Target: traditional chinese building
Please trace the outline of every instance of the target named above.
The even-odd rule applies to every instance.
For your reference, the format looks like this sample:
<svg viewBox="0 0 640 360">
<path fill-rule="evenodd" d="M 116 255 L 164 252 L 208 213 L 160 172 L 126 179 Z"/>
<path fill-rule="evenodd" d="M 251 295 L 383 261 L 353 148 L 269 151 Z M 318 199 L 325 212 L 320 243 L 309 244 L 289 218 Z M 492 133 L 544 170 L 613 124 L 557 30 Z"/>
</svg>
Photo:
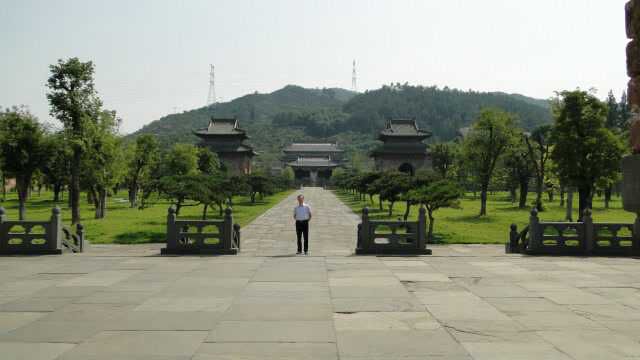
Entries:
<svg viewBox="0 0 640 360">
<path fill-rule="evenodd" d="M 414 175 L 417 170 L 425 168 L 431 168 L 431 160 L 427 150 L 427 146 L 423 141 L 431 136 L 430 132 L 424 131 L 419 129 L 414 119 L 396 119 L 387 121 L 384 129 L 379 134 L 378 139 L 384 143 L 373 151 L 370 156 L 374 158 L 376 170 L 381 171 L 395 170 L 408 173 Z"/>
<path fill-rule="evenodd" d="M 342 166 L 343 162 L 343 151 L 336 144 L 324 143 L 320 144 L 316 143 L 293 143 L 284 149 L 284 155 L 283 160 L 286 166 L 290 166 L 294 171 L 296 181 L 303 183 L 315 185 L 323 184 L 330 179 L 333 169 Z"/>
<path fill-rule="evenodd" d="M 250 145 L 245 142 L 249 138 L 244 130 L 239 127 L 238 119 L 232 118 L 212 118 L 207 128 L 203 128 L 193 133 L 201 139 L 200 146 L 207 147 L 213 152 L 217 154 L 222 163 L 231 174 L 250 174 L 252 170 L 252 158 L 257 154 Z"/>
</svg>

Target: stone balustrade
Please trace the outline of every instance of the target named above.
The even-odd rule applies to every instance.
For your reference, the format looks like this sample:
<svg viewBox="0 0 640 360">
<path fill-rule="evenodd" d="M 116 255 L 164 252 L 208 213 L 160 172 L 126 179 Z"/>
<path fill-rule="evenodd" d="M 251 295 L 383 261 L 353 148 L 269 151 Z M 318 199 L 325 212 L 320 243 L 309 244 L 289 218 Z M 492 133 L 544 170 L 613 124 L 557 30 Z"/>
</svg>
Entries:
<svg viewBox="0 0 640 360">
<path fill-rule="evenodd" d="M 82 225 L 78 223 L 75 232 L 68 228 L 62 226 L 61 210 L 57 207 L 53 208 L 50 220 L 46 221 L 38 221 L 8 220 L 4 208 L 0 207 L 0 255 L 17 255 L 21 254 L 25 255 L 46 254 L 61 254 L 64 246 L 74 252 L 83 252 L 84 234 Z"/>
<path fill-rule="evenodd" d="M 532 209 L 529 224 L 522 232 L 518 232 L 517 225 L 511 225 L 510 238 L 506 246 L 506 253 L 520 253 L 534 255 L 612 256 L 635 256 L 640 255 L 640 218 L 637 218 L 635 223 L 594 223 L 590 208 L 585 211 L 582 222 L 548 222 L 540 221 L 537 209 Z"/>
<path fill-rule="evenodd" d="M 426 210 L 420 207 L 418 221 L 384 221 L 370 220 L 369 215 L 369 209 L 365 207 L 362 213 L 362 222 L 358 226 L 357 245 L 356 254 L 361 255 L 373 254 L 382 255 L 431 255 L 431 250 L 426 248 Z"/>
<path fill-rule="evenodd" d="M 161 250 L 161 254 L 171 254 L 175 255 L 184 254 L 234 255 L 238 253 L 240 249 L 240 226 L 233 223 L 232 209 L 226 208 L 223 220 L 177 220 L 176 211 L 174 207 L 170 207 L 168 211 L 167 224 L 167 246 Z"/>
</svg>

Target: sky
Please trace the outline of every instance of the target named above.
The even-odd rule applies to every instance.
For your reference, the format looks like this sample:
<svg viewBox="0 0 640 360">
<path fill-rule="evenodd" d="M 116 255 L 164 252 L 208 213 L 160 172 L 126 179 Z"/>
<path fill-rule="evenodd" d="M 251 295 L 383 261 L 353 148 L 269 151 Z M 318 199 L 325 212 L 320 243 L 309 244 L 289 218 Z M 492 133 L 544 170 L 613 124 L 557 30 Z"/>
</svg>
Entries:
<svg viewBox="0 0 640 360">
<path fill-rule="evenodd" d="M 41 0 L 0 0 L 0 106 L 25 105 L 43 121 L 51 121 L 45 86 L 51 63 L 71 57 L 94 61 L 96 86 L 106 108 L 116 110 L 123 120 L 122 131 L 127 134 L 167 114 L 197 108 L 206 105 L 209 87 L 209 64 L 215 64 L 217 101 L 227 101 L 252 92 L 269 93 L 290 84 L 312 88 L 333 87 L 351 88 L 352 61 L 356 60 L 358 90 L 376 89 L 385 84 L 395 83 L 517 93 L 538 98 L 549 98 L 558 90 L 596 88 L 603 99 L 611 88 L 619 98 L 627 83 L 625 60 L 624 0 L 375 0 L 134 0 Z"/>
</svg>

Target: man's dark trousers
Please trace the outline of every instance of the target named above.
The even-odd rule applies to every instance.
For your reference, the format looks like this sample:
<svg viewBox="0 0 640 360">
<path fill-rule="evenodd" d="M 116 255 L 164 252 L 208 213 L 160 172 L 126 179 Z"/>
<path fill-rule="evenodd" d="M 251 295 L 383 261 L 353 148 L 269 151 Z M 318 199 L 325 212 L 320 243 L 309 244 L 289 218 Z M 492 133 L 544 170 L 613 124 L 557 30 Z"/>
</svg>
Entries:
<svg viewBox="0 0 640 360">
<path fill-rule="evenodd" d="M 296 221 L 297 248 L 297 252 L 302 252 L 302 245 L 301 241 L 303 235 L 304 237 L 304 251 L 307 252 L 308 250 L 308 240 L 309 224 L 309 220 L 304 220 L 302 221 Z"/>
</svg>

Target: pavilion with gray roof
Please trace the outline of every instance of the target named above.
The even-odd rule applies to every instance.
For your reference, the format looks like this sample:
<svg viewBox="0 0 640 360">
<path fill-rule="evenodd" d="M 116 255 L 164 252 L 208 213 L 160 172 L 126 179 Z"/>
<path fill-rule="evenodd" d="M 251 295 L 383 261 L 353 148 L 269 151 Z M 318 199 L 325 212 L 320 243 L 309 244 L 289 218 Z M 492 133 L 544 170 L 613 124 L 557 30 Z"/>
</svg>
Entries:
<svg viewBox="0 0 640 360">
<path fill-rule="evenodd" d="M 295 177 L 297 182 L 315 185 L 319 184 L 323 184 L 330 179 L 333 169 L 342 166 L 343 162 L 343 150 L 340 149 L 337 144 L 327 143 L 293 143 L 283 150 L 284 153 L 283 162 L 294 170 Z"/>
<path fill-rule="evenodd" d="M 378 138 L 383 143 L 371 152 L 370 156 L 374 158 L 376 170 L 381 171 L 388 171 L 393 170 L 406 172 L 412 175 L 419 169 L 431 167 L 431 161 L 427 146 L 423 141 L 432 136 L 430 132 L 419 129 L 415 119 L 393 119 L 387 121 L 384 129 L 380 131 Z"/>
<path fill-rule="evenodd" d="M 207 147 L 213 152 L 217 154 L 220 160 L 230 173 L 235 174 L 250 174 L 252 170 L 252 158 L 257 154 L 254 150 L 246 141 L 248 137 L 245 130 L 239 127 L 239 121 L 235 118 L 214 118 L 212 117 L 207 128 L 199 129 L 193 133 L 201 139 L 200 146 Z"/>
</svg>

